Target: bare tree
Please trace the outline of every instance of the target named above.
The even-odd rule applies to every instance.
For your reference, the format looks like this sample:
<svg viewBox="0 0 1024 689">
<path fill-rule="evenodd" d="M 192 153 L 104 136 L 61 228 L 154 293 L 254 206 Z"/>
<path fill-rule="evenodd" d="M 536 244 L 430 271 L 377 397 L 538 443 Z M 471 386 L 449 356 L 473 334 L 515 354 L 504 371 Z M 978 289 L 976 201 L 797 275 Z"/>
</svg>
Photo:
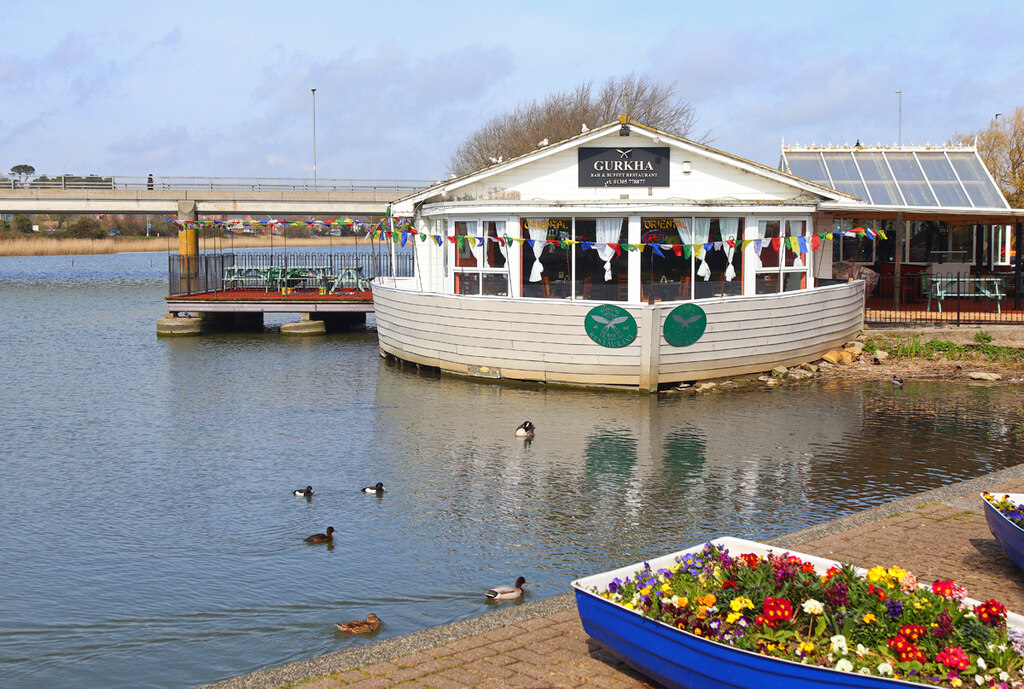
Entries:
<svg viewBox="0 0 1024 689">
<path fill-rule="evenodd" d="M 591 82 L 584 82 L 571 89 L 552 93 L 539 102 L 531 101 L 521 103 L 510 110 L 493 117 L 471 135 L 456 149 L 449 162 L 449 172 L 458 175 L 467 174 L 502 160 L 510 159 L 536 149 L 541 141 L 555 142 L 581 133 L 584 126 L 595 127 L 616 121 L 623 114 L 638 122 L 683 137 L 689 136 L 695 124 L 694 108 L 676 94 L 676 82 L 665 84 L 653 81 L 642 75 L 630 74 L 625 76 L 609 78 L 595 93 Z"/>
<path fill-rule="evenodd" d="M 1016 208 L 1024 208 L 1024 107 L 1018 107 L 1008 116 L 994 117 L 987 128 L 976 131 L 963 133 L 958 132 L 954 135 L 952 143 L 966 145 L 976 144 L 979 155 L 993 176 L 1010 206 Z"/>
</svg>

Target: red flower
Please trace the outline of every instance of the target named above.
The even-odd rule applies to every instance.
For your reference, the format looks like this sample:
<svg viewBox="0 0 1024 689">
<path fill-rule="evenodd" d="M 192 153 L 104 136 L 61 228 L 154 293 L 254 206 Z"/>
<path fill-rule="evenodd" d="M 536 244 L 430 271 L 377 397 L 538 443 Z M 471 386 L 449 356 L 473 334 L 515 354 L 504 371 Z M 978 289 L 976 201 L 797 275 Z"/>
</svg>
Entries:
<svg viewBox="0 0 1024 689">
<path fill-rule="evenodd" d="M 738 586 L 737 582 L 734 580 L 728 579 L 723 581 L 721 586 L 724 589 L 730 588 Z"/>
<path fill-rule="evenodd" d="M 954 582 L 951 580 L 937 580 L 932 585 L 931 589 L 933 593 L 947 598 L 952 596 Z"/>
<path fill-rule="evenodd" d="M 748 568 L 754 569 L 759 565 L 760 559 L 758 555 L 750 553 L 740 555 L 740 559 L 742 559 Z"/>
<path fill-rule="evenodd" d="M 966 669 L 970 664 L 969 657 L 961 647 L 957 646 L 948 647 L 943 651 L 937 654 L 936 661 L 950 668 L 962 671 Z"/>
<path fill-rule="evenodd" d="M 877 597 L 881 601 L 885 601 L 887 597 L 886 592 L 882 588 L 869 584 L 868 587 L 868 591 L 869 595 L 873 595 Z"/>
<path fill-rule="evenodd" d="M 888 647 L 896 652 L 901 662 L 917 661 L 922 663 L 926 662 L 927 658 L 923 651 L 902 635 L 898 635 L 888 640 Z"/>
<path fill-rule="evenodd" d="M 825 582 L 829 581 L 835 576 L 842 572 L 841 568 L 834 566 L 827 570 L 824 578 Z"/>
<path fill-rule="evenodd" d="M 778 598 L 766 597 L 763 604 L 763 614 L 769 625 L 774 627 L 777 622 L 791 620 L 793 616 L 793 609 L 792 605 L 788 599 Z"/>
<path fill-rule="evenodd" d="M 815 569 L 814 565 L 809 562 L 803 562 L 801 565 L 802 572 L 807 573 L 814 573 Z"/>
<path fill-rule="evenodd" d="M 923 625 L 908 624 L 903 626 L 899 629 L 898 634 L 915 643 L 920 637 L 925 635 L 927 630 Z"/>
<path fill-rule="evenodd" d="M 990 599 L 974 607 L 974 611 L 980 621 L 985 624 L 992 626 L 998 626 L 1005 619 L 1006 613 L 1006 609 L 1004 605 L 993 599 Z"/>
</svg>

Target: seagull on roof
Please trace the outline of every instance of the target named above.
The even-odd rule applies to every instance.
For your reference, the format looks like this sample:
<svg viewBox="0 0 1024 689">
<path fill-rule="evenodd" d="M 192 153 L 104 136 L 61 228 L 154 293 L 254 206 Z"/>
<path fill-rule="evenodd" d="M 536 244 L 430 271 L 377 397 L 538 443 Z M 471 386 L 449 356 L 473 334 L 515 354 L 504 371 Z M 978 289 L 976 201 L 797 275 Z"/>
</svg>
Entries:
<svg viewBox="0 0 1024 689">
<path fill-rule="evenodd" d="M 589 131 L 589 129 L 585 123 L 583 123 L 581 127 L 581 133 L 585 133 Z"/>
<path fill-rule="evenodd" d="M 543 147 L 548 145 L 549 144 L 549 140 L 548 138 L 544 138 L 536 145 L 539 147 Z"/>
<path fill-rule="evenodd" d="M 499 160 L 495 157 L 492 156 L 488 158 L 492 164 L 495 164 L 499 162 Z"/>
</svg>

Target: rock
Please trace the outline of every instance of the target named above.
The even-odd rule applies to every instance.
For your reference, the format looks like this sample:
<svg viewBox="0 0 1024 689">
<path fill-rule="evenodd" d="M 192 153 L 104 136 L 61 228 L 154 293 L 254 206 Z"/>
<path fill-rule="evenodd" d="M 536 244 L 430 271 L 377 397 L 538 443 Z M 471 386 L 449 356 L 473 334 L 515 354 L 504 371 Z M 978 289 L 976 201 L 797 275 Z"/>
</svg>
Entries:
<svg viewBox="0 0 1024 689">
<path fill-rule="evenodd" d="M 842 363 L 847 364 L 851 364 L 853 361 L 853 355 L 851 351 L 844 349 L 841 353 L 841 357 Z"/>
<path fill-rule="evenodd" d="M 763 382 L 767 382 L 771 380 L 769 376 L 765 375 L 762 375 L 757 378 L 758 381 Z"/>
<path fill-rule="evenodd" d="M 727 380 L 722 383 L 719 386 L 720 389 L 733 389 L 739 387 L 737 383 L 731 380 Z"/>
<path fill-rule="evenodd" d="M 872 358 L 874 364 L 880 364 L 886 361 L 889 357 L 889 353 L 883 350 L 879 350 L 875 352 Z"/>
<path fill-rule="evenodd" d="M 836 367 L 833 363 L 823 360 L 819 365 L 819 370 L 823 372 L 832 370 Z"/>
<path fill-rule="evenodd" d="M 771 375 L 775 377 L 780 377 L 785 376 L 788 372 L 788 368 L 784 366 L 779 366 L 772 368 Z"/>
<path fill-rule="evenodd" d="M 682 383 L 678 385 L 676 389 L 682 390 L 686 389 L 691 388 L 691 384 L 687 383 Z"/>
<path fill-rule="evenodd" d="M 787 375 L 791 378 L 797 380 L 805 380 L 813 377 L 813 373 L 805 370 L 797 369 L 792 369 Z"/>
<path fill-rule="evenodd" d="M 778 385 L 778 381 L 773 379 L 769 379 L 769 380 L 765 382 L 765 385 L 769 387 L 774 387 Z"/>
<path fill-rule="evenodd" d="M 718 387 L 716 382 L 707 382 L 705 383 L 699 383 L 694 386 L 694 390 L 697 392 L 707 392 L 712 390 Z"/>
<path fill-rule="evenodd" d="M 855 357 L 860 355 L 863 352 L 864 348 L 863 344 L 859 342 L 849 342 L 844 347 L 844 351 L 848 351 L 852 353 Z"/>
<path fill-rule="evenodd" d="M 803 363 L 800 368 L 806 371 L 813 373 L 817 373 L 819 369 L 818 365 L 810 363 Z"/>
<path fill-rule="evenodd" d="M 842 359 L 842 354 L 838 351 L 833 350 L 828 352 L 822 356 L 822 360 L 831 364 L 838 364 Z"/>
<path fill-rule="evenodd" d="M 979 380 L 994 381 L 1001 380 L 1002 376 L 1000 374 L 976 371 L 973 371 L 966 374 L 970 379 Z"/>
</svg>

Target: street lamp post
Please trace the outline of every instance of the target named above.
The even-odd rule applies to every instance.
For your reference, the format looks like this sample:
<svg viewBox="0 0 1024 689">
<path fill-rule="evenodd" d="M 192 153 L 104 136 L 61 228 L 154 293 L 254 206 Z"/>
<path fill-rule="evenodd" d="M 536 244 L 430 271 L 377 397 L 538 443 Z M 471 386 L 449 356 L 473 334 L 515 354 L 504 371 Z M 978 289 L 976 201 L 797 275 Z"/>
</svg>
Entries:
<svg viewBox="0 0 1024 689">
<path fill-rule="evenodd" d="M 315 98 L 316 88 L 311 88 L 312 98 L 313 124 L 312 132 L 313 134 L 313 166 L 314 188 L 315 192 L 317 189 L 317 175 L 316 152 L 316 115 Z"/>
<path fill-rule="evenodd" d="M 901 141 L 902 117 L 902 90 L 896 90 L 895 93 L 898 94 L 898 145 L 901 145 Z"/>
</svg>

